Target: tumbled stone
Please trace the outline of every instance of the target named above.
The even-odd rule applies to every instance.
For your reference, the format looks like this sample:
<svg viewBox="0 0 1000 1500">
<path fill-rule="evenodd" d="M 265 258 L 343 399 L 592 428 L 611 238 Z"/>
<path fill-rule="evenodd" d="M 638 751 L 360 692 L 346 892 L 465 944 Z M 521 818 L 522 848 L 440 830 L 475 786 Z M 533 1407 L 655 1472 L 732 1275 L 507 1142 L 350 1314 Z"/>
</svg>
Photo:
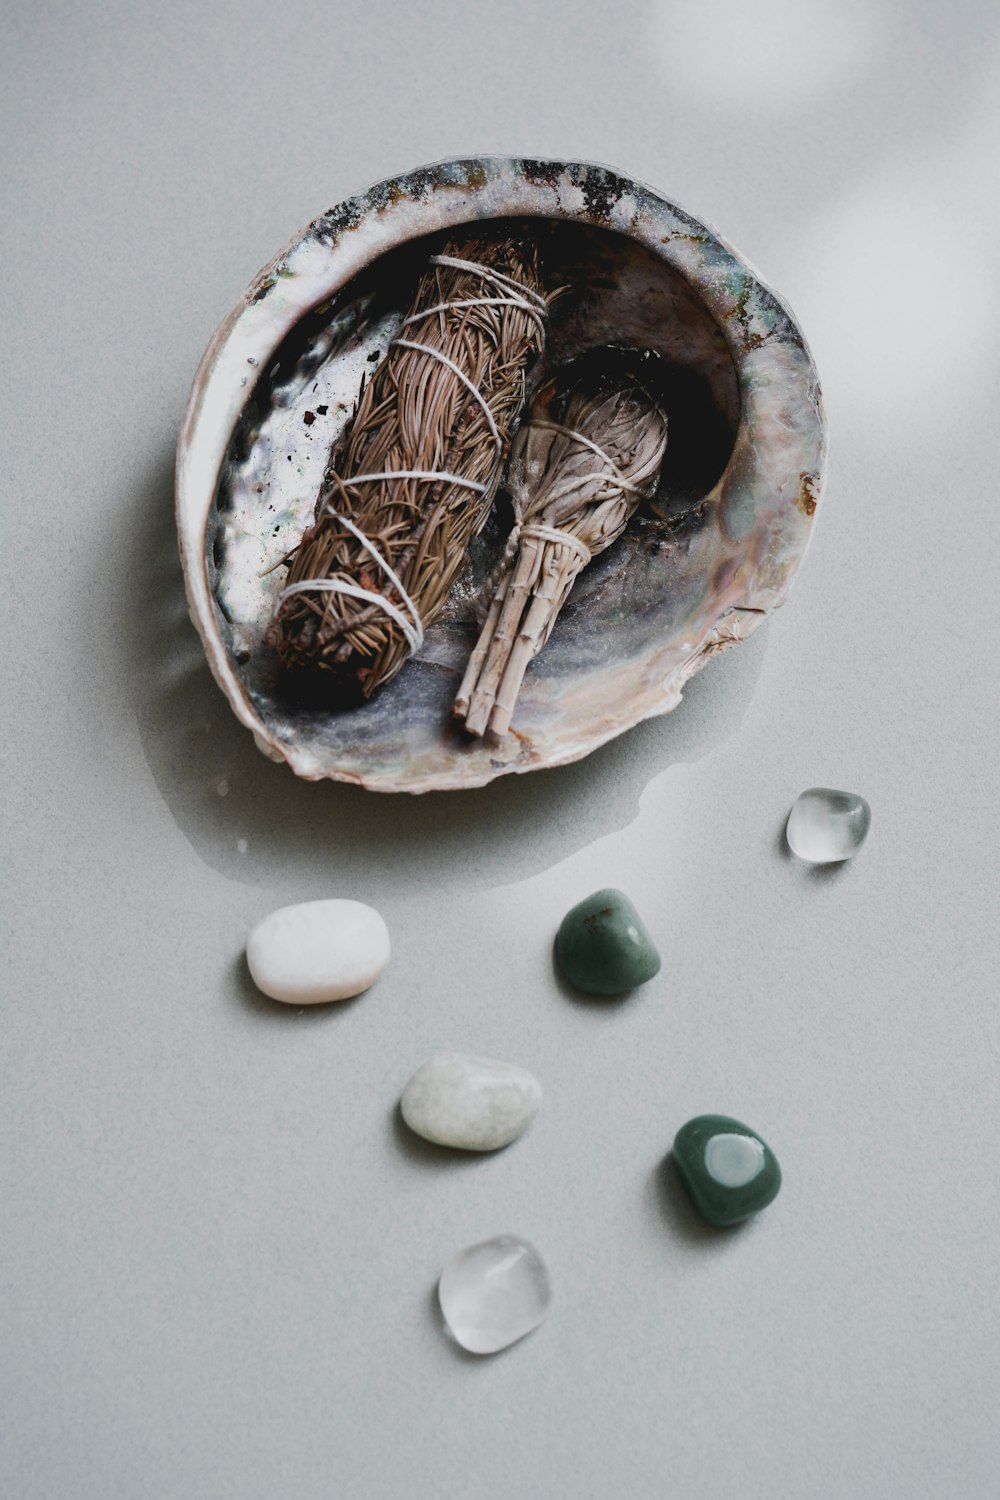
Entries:
<svg viewBox="0 0 1000 1500">
<path fill-rule="evenodd" d="M 253 928 L 246 945 L 247 962 L 255 984 L 269 997 L 289 1004 L 306 1005 L 350 998 L 366 990 L 385 969 L 390 959 L 390 937 L 385 922 L 378 912 L 361 902 L 344 899 L 326 899 L 286 906 L 271 913 Z"/>
<path fill-rule="evenodd" d="M 542 1322 L 553 1299 L 549 1272 L 539 1252 L 528 1241 L 509 1233 L 461 1249 L 448 1263 L 440 1278 L 438 1292 L 440 1306 L 449 1330 L 462 1347 L 475 1354 L 493 1354 L 525 1336 Z"/>
<path fill-rule="evenodd" d="M 858 852 L 867 837 L 871 820 L 871 811 L 868 803 L 859 795 L 833 789 L 816 787 L 803 792 L 792 807 L 787 823 L 786 838 L 791 851 L 804 860 L 814 863 L 831 863 L 846 860 Z"/>
<path fill-rule="evenodd" d="M 727 1227 L 750 1217 L 773 1201 L 781 1185 L 781 1169 L 771 1150 L 756 1133 L 735 1119 L 720 1115 L 703 1115 L 688 1121 L 675 1136 L 673 1158 L 682 1182 L 695 1207 L 710 1224 Z"/>
<path fill-rule="evenodd" d="M 653 978 L 662 966 L 660 956 L 634 905 L 620 890 L 602 889 L 574 906 L 563 919 L 556 940 L 556 957 L 562 973 L 579 990 L 596 995 L 618 995 Z"/>
<path fill-rule="evenodd" d="M 432 1057 L 413 1074 L 402 1093 L 401 1110 L 406 1124 L 417 1134 L 434 1143 L 470 1151 L 492 1151 L 510 1144 L 524 1132 L 538 1113 L 543 1095 L 539 1083 L 530 1073 L 514 1065 L 455 1052 L 442 1052 Z"/>
</svg>

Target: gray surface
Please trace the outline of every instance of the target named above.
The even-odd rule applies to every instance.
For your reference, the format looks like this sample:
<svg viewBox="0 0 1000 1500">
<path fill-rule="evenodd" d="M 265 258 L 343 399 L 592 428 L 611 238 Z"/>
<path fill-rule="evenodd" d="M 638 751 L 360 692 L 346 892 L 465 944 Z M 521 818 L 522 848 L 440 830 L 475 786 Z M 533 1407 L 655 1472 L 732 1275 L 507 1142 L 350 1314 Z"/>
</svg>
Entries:
<svg viewBox="0 0 1000 1500">
<path fill-rule="evenodd" d="M 994 6 L 797 4 L 404 6 L 225 4 L 8 6 L 4 88 L 4 469 L 9 688 L 6 918 L 15 935 L 4 1023 L 0 1491 L 14 1500 L 255 1500 L 648 1497 L 994 1497 L 998 1462 L 997 882 L 996 99 L 1000 93 Z M 356 187 L 423 161 L 483 148 L 602 159 L 649 181 L 719 226 L 793 302 L 823 372 L 834 433 L 833 475 L 815 545 L 786 610 L 744 650 L 709 667 L 674 718 L 642 729 L 581 767 L 451 800 L 406 804 L 300 784 L 259 760 L 210 684 L 185 617 L 169 527 L 171 449 L 187 385 L 210 331 L 251 275 L 300 224 Z M 372 899 L 393 928 L 396 963 L 366 999 L 300 1016 L 254 998 L 239 958 L 246 928 L 273 904 L 326 893 Z M 468 1047 L 528 1065 L 545 1083 L 546 1105 L 532 1133 L 496 1159 L 456 1162 L 405 1138 L 392 1109 L 407 1074 L 437 1046 Z M 492 1362 L 461 1358 L 439 1333 L 430 1299 L 439 1267 L 460 1244 L 506 1228 L 528 1235 L 550 1260 L 558 1300 L 540 1332 Z M 761 1220 L 731 1235 L 700 1230 L 660 1166 L 677 1125 L 704 1109 L 743 1116 L 771 1140 L 786 1170 L 783 1194 Z M 662 977 L 623 1005 L 580 1004 L 551 976 L 549 939 L 566 905 L 604 882 L 627 887 L 663 941 Z M 815 875 L 782 855 L 779 829 L 797 791 L 819 782 L 860 790 L 874 807 L 871 842 L 853 866 Z"/>
</svg>

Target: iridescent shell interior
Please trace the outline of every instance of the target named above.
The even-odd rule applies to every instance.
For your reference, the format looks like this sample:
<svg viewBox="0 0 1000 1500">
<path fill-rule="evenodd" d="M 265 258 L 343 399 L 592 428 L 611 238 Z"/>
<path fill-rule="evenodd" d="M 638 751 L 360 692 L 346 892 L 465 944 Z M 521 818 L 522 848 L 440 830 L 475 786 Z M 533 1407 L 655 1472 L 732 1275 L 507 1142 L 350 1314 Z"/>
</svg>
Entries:
<svg viewBox="0 0 1000 1500">
<path fill-rule="evenodd" d="M 787 309 L 711 231 L 651 192 L 600 167 L 491 159 L 444 164 L 378 187 L 318 220 L 267 268 L 216 335 L 196 379 L 178 453 L 178 519 L 189 601 L 215 675 L 263 750 L 308 779 L 339 778 L 378 789 L 414 791 L 479 785 L 502 773 L 528 771 L 577 759 L 645 717 L 676 707 L 683 684 L 717 649 L 740 640 L 781 601 L 808 542 L 822 482 L 824 431 L 818 385 L 809 353 Z M 473 225 L 482 233 L 525 232 L 538 238 L 548 286 L 567 288 L 552 307 L 544 357 L 530 374 L 532 383 L 590 349 L 610 344 L 652 348 L 664 362 L 670 430 L 668 453 L 656 498 L 637 513 L 624 536 L 586 569 L 523 686 L 511 735 L 475 741 L 450 717 L 455 689 L 476 638 L 483 587 L 510 523 L 502 495 L 441 617 L 429 630 L 421 650 L 391 683 L 358 707 L 296 703 L 265 636 L 283 580 L 282 560 L 310 523 L 328 455 L 350 419 L 362 375 L 375 369 L 404 318 L 419 271 L 444 239 Z"/>
</svg>

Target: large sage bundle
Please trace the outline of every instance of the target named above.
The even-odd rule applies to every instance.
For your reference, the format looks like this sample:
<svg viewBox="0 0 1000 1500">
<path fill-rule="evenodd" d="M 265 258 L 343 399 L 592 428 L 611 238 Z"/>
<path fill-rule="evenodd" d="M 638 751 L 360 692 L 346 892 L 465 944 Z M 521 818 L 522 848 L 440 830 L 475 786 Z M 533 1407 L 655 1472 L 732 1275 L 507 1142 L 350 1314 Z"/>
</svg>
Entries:
<svg viewBox="0 0 1000 1500">
<path fill-rule="evenodd" d="M 580 571 L 620 536 L 639 503 L 655 491 L 667 444 L 667 419 L 649 381 L 651 357 L 632 351 L 606 351 L 606 362 L 591 362 L 585 373 L 570 379 L 555 377 L 538 391 L 529 416 L 515 438 L 508 479 L 516 524 L 508 540 L 490 608 L 455 701 L 454 711 L 473 735 L 506 734 L 527 667 L 547 640 Z"/>
<path fill-rule="evenodd" d="M 345 441 L 332 455 L 317 502 L 314 521 L 293 554 L 269 638 L 286 668 L 320 669 L 368 696 L 397 673 L 441 610 L 464 560 L 468 543 L 487 518 L 524 397 L 526 368 L 543 347 L 546 310 L 536 248 L 529 242 L 511 237 L 494 241 L 470 239 L 448 243 L 422 274 L 408 317 L 372 379 L 364 385 Z"/>
</svg>

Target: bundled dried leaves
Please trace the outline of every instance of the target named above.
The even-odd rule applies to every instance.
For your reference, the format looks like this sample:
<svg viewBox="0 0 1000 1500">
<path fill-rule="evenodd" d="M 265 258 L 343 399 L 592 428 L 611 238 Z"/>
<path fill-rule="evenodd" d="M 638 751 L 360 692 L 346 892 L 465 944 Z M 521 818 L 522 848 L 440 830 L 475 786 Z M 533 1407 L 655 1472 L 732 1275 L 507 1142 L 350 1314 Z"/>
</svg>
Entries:
<svg viewBox="0 0 1000 1500">
<path fill-rule="evenodd" d="M 320 492 L 313 524 L 294 553 L 269 638 L 285 667 L 336 673 L 342 685 L 360 687 L 366 696 L 395 675 L 443 607 L 471 539 L 486 521 L 524 396 L 525 370 L 543 346 L 546 305 L 535 245 L 509 238 L 448 243 L 421 277 L 408 318 L 371 381 L 364 386 L 345 443 L 333 455 Z"/>
</svg>

